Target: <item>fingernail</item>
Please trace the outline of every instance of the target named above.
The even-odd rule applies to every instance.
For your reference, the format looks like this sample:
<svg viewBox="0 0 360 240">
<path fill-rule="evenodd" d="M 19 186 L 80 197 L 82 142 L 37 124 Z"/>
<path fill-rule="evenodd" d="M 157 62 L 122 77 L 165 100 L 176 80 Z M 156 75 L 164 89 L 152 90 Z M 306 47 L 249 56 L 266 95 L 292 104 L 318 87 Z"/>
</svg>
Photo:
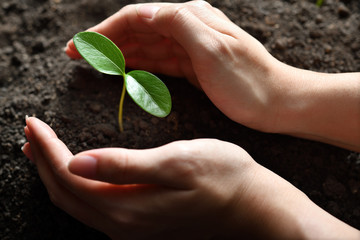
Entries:
<svg viewBox="0 0 360 240">
<path fill-rule="evenodd" d="M 93 178 L 96 176 L 97 168 L 97 159 L 91 156 L 85 155 L 77 155 L 79 156 L 75 156 L 69 161 L 68 166 L 69 171 L 73 173 L 74 174 L 87 178 Z"/>
<path fill-rule="evenodd" d="M 31 153 L 30 145 L 29 142 L 25 143 L 21 148 L 22 151 L 26 156 L 32 163 L 36 164 L 34 159 Z"/>
<path fill-rule="evenodd" d="M 65 52 L 69 47 L 71 40 L 69 40 L 66 44 L 66 45 L 63 49 Z"/>
<path fill-rule="evenodd" d="M 136 9 L 139 16 L 145 18 L 152 19 L 158 11 L 160 8 L 160 7 L 152 5 L 145 4 L 143 5 L 138 5 Z"/>
<path fill-rule="evenodd" d="M 55 133 L 51 128 L 51 127 L 44 122 L 39 119 L 35 117 L 28 117 L 26 121 L 27 125 L 26 125 L 29 131 L 33 136 L 37 135 L 38 136 L 34 138 L 52 138 L 57 137 Z"/>
</svg>

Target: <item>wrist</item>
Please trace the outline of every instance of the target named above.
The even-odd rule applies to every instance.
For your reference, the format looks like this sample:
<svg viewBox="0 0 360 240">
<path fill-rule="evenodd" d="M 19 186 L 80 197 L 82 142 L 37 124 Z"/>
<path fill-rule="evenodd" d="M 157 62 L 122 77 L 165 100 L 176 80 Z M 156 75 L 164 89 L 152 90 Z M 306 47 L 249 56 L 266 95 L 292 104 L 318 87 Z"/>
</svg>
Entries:
<svg viewBox="0 0 360 240">
<path fill-rule="evenodd" d="M 275 59 L 276 63 L 272 65 L 273 84 L 277 86 L 275 91 L 273 91 L 271 104 L 270 108 L 274 109 L 272 118 L 274 119 L 273 123 L 270 129 L 270 132 L 284 134 L 294 133 L 306 131 L 302 125 L 303 123 L 301 114 L 303 114 L 305 109 L 310 107 L 305 101 L 307 100 L 306 95 L 310 89 L 304 89 L 305 87 L 301 76 L 302 70 L 287 65 Z"/>
<path fill-rule="evenodd" d="M 279 61 L 269 54 L 264 54 L 262 58 L 261 65 L 257 67 L 258 70 L 254 82 L 258 82 L 260 79 L 261 87 L 261 92 L 263 96 L 262 104 L 260 108 L 254 108 L 253 115 L 253 121 L 255 125 L 246 124 L 248 126 L 264 132 L 273 133 L 282 133 L 285 126 L 282 124 L 286 123 L 288 117 L 290 117 L 287 113 L 288 109 L 286 103 L 291 97 L 290 92 L 295 82 L 293 82 L 288 77 L 284 76 L 287 71 L 291 77 L 292 71 L 288 66 Z"/>
<path fill-rule="evenodd" d="M 259 165 L 252 173 L 253 177 L 249 179 L 248 186 L 245 191 L 238 193 L 240 198 L 232 212 L 232 217 L 229 226 L 233 227 L 228 232 L 234 234 L 230 237 L 239 236 L 248 239 L 302 239 L 303 233 L 299 222 L 302 215 L 299 211 L 297 204 L 307 199 L 305 195 L 294 187 L 289 183 L 270 171 Z"/>
<path fill-rule="evenodd" d="M 264 167 L 259 165 L 254 170 L 252 179 L 249 175 L 249 182 L 242 181 L 242 184 L 248 184 L 247 190 L 239 193 L 240 198 L 236 205 L 232 209 L 232 218 L 229 219 L 226 231 L 230 237 L 242 237 L 248 239 L 338 239 L 342 238 L 351 239 L 358 239 L 360 235 L 358 230 L 335 218 L 312 202 L 306 195 L 288 182 Z"/>
<path fill-rule="evenodd" d="M 277 110 L 274 124 L 271 132 L 283 134 L 287 134 L 295 136 L 323 142 L 358 151 L 360 150 L 360 108 L 358 107 L 360 103 L 360 73 L 354 73 L 332 74 L 321 73 L 295 68 L 279 62 L 277 66 L 274 70 L 279 86 L 276 100 L 273 104 Z"/>
</svg>

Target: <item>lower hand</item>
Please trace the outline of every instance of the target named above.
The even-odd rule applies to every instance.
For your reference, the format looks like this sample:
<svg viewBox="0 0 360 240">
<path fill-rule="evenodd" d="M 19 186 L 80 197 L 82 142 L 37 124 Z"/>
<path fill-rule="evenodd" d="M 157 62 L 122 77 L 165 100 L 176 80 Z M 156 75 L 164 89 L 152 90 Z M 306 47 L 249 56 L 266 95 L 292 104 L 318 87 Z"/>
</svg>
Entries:
<svg viewBox="0 0 360 240">
<path fill-rule="evenodd" d="M 222 239 L 227 238 L 292 239 L 302 237 L 322 238 L 338 238 L 356 239 L 359 235 L 358 231 L 333 217 L 312 203 L 305 195 L 279 176 L 257 164 L 244 150 L 233 144 L 212 139 L 205 139 L 175 142 L 161 147 L 145 150 L 132 150 L 116 148 L 99 149 L 82 152 L 74 156 L 56 136 L 49 126 L 37 119 L 30 117 L 26 122 L 25 132 L 29 142 L 24 145 L 23 151 L 36 165 L 53 203 L 82 222 L 105 233 L 114 239 L 207 239 L 215 237 Z"/>
<path fill-rule="evenodd" d="M 179 141 L 157 148 L 145 150 L 131 150 L 116 148 L 112 148 L 92 150 L 80 153 L 74 156 L 63 143 L 56 136 L 49 126 L 36 118 L 30 117 L 27 121 L 25 132 L 29 142 L 24 147 L 23 151 L 37 166 L 40 176 L 46 187 L 53 203 L 60 208 L 84 223 L 106 233 L 113 239 L 136 239 L 140 238 L 155 239 L 183 239 L 191 236 L 196 239 L 206 238 L 217 235 L 226 235 L 226 231 L 234 214 L 233 209 L 239 200 L 237 196 L 246 186 L 252 170 L 257 166 L 248 154 L 240 148 L 230 143 L 207 139 L 191 141 Z"/>
</svg>

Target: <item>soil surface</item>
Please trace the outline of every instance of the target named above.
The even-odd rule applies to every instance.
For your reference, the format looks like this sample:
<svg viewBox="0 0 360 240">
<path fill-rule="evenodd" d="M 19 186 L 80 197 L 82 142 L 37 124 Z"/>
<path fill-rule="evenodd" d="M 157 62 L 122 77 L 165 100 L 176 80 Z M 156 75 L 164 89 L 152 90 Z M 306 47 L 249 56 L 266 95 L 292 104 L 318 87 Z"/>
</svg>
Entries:
<svg viewBox="0 0 360 240">
<path fill-rule="evenodd" d="M 144 112 L 127 97 L 124 108 L 125 114 L 124 133 L 119 134 L 116 117 L 122 83 L 121 79 L 99 74 L 83 61 L 72 61 L 62 52 L 66 42 L 75 34 L 101 21 L 125 5 L 138 1 L 120 0 L 1 0 L 0 9 L 0 239 L 107 239 L 107 237 L 75 220 L 52 204 L 33 164 L 25 158 L 20 149 L 25 142 L 23 131 L 25 114 L 35 115 L 52 126 L 59 136 L 74 153 L 93 148 L 115 146 L 133 148 L 147 148 L 161 145 L 179 139 L 216 138 L 235 143 L 250 153 L 256 161 L 282 176 L 303 191 L 317 204 L 335 216 L 360 230 L 360 154 L 321 143 L 280 135 L 262 133 L 232 122 L 214 107 L 204 94 L 193 87 L 184 80 L 161 76 L 169 88 L 173 98 L 173 111 L 166 119 L 158 119 Z M 212 4 L 222 10 L 237 24 L 261 41 L 276 58 L 293 66 L 324 72 L 339 72 L 360 71 L 360 0 L 326 0 L 322 7 L 317 7 L 314 0 L 210 0 Z"/>
</svg>

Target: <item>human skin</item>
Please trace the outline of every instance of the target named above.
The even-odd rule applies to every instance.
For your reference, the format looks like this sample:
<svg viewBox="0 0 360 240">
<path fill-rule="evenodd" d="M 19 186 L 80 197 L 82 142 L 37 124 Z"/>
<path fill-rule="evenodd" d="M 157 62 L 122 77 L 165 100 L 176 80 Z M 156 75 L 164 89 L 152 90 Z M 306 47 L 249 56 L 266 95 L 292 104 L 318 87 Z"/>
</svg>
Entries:
<svg viewBox="0 0 360 240">
<path fill-rule="evenodd" d="M 195 1 L 182 4 L 157 4 L 131 5 L 124 8 L 99 24 L 89 29 L 103 34 L 116 43 L 123 52 L 128 66 L 133 68 L 180 77 L 185 77 L 204 91 L 212 102 L 228 117 L 241 124 L 264 132 L 287 134 L 324 142 L 352 150 L 360 151 L 360 73 L 326 74 L 295 68 L 280 62 L 268 53 L 263 45 L 229 20 L 224 14 L 204 1 Z M 67 43 L 66 52 L 71 58 L 79 58 L 80 56 L 71 40 Z M 143 6 L 156 6 L 149 10 Z"/>
<path fill-rule="evenodd" d="M 182 238 L 205 239 L 213 237 L 225 238 L 266 239 L 356 239 L 360 237 L 359 231 L 333 217 L 314 204 L 300 191 L 283 179 L 258 164 L 241 148 L 232 144 L 212 139 L 174 142 L 158 148 L 145 150 L 130 150 L 117 148 L 91 150 L 74 156 L 47 125 L 35 118 L 27 118 L 25 132 L 29 142 L 24 145 L 23 151 L 35 164 L 53 202 L 74 217 L 116 239 L 163 238 L 167 239 Z M 322 74 L 294 68 L 284 64 L 272 57 L 260 43 L 234 24 L 222 13 L 202 0 L 180 4 L 148 4 L 127 6 L 103 22 L 88 30 L 100 32 L 111 39 L 122 49 L 129 67 L 186 78 L 202 89 L 221 111 L 235 121 L 262 131 L 290 134 L 330 143 L 356 150 L 359 149 L 359 83 L 359 73 L 337 74 Z M 65 51 L 72 58 L 80 57 L 70 40 Z"/>
<path fill-rule="evenodd" d="M 244 150 L 233 144 L 213 139 L 204 139 L 174 142 L 157 148 L 144 150 L 133 150 L 117 148 L 109 148 L 86 151 L 74 156 L 48 125 L 36 118 L 32 117 L 26 119 L 25 133 L 29 142 L 24 145 L 23 150 L 26 156 L 36 164 L 39 174 L 47 189 L 53 203 L 80 221 L 105 233 L 113 239 L 280 239 L 358 239 L 360 235 L 359 231 L 335 218 L 317 206 L 302 192 L 274 173 L 256 163 Z"/>
</svg>

